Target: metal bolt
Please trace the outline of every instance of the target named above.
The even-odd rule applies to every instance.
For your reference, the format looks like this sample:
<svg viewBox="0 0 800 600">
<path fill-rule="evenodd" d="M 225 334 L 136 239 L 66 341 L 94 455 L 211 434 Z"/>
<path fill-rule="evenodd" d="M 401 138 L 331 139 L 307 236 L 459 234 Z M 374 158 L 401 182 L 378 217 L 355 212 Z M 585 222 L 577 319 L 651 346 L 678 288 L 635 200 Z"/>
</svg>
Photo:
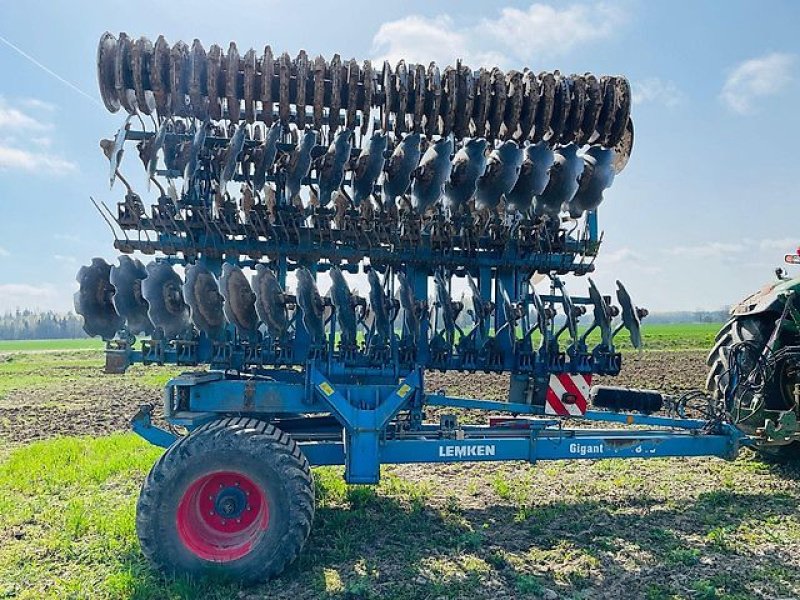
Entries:
<svg viewBox="0 0 800 600">
<path fill-rule="evenodd" d="M 251 511 L 252 509 L 252 507 L 248 504 L 247 503 L 246 508 L 247 511 Z"/>
<path fill-rule="evenodd" d="M 250 495 L 250 492 L 249 491 L 245 491 L 245 495 L 248 496 Z"/>
<path fill-rule="evenodd" d="M 237 487 L 240 487 L 240 482 L 238 481 L 233 484 Z"/>
<path fill-rule="evenodd" d="M 209 495 L 208 498 L 211 501 L 213 501 L 213 496 L 211 495 Z"/>
<path fill-rule="evenodd" d="M 213 510 L 209 512 L 210 517 L 211 516 L 215 516 L 213 515 L 215 514 Z"/>
<path fill-rule="evenodd" d="M 238 519 L 237 517 L 236 522 L 238 524 L 242 523 L 241 522 L 241 519 Z"/>
<path fill-rule="evenodd" d="M 225 525 L 226 524 L 226 520 L 224 519 L 221 520 L 221 525 Z"/>
</svg>

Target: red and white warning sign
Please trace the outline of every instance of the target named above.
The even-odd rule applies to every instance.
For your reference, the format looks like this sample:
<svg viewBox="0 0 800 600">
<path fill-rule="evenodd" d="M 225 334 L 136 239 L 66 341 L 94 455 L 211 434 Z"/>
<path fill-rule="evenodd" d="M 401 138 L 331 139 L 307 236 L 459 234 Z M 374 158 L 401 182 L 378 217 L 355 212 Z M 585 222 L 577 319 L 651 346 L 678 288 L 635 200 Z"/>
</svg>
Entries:
<svg viewBox="0 0 800 600">
<path fill-rule="evenodd" d="M 586 413 L 591 383 L 591 374 L 576 374 L 563 373 L 551 375 L 545 401 L 545 414 L 563 416 L 580 416 Z"/>
</svg>

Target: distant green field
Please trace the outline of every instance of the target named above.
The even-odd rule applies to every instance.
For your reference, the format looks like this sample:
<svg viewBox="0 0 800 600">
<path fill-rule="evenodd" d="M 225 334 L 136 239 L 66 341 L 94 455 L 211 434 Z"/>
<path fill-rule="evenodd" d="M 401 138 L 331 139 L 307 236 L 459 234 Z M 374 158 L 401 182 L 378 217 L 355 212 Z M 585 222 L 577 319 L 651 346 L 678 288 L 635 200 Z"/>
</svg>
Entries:
<svg viewBox="0 0 800 600">
<path fill-rule="evenodd" d="M 706 323 L 648 324 L 645 320 L 642 331 L 646 350 L 707 350 L 713 345 L 714 337 L 721 327 L 720 323 Z M 0 340 L 0 352 L 24 352 L 66 350 L 102 350 L 104 344 L 100 339 L 88 339 L 28 340 Z M 631 350 L 627 332 L 623 331 L 616 339 L 619 350 Z M 595 331 L 589 338 L 590 345 L 596 343 L 600 340 L 599 332 Z"/>
<path fill-rule="evenodd" d="M 99 350 L 103 348 L 103 343 L 101 339 L 87 338 L 82 339 L 65 339 L 43 340 L 0 340 L 0 352 L 40 351 L 57 350 Z"/>
</svg>

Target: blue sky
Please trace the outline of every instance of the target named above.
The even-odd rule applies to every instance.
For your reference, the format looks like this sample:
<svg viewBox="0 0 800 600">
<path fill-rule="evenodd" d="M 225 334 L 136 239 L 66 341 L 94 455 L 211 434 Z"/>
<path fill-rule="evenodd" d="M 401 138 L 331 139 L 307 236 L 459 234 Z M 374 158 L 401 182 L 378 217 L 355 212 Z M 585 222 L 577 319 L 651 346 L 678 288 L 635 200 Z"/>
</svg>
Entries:
<svg viewBox="0 0 800 600">
<path fill-rule="evenodd" d="M 95 255 L 113 259 L 111 234 L 89 202 L 90 195 L 111 205 L 123 195 L 122 186 L 108 192 L 106 165 L 97 140 L 111 136 L 125 117 L 108 113 L 100 105 L 95 76 L 96 41 L 104 30 L 154 37 L 163 32 L 169 41 L 200 39 L 206 45 L 236 41 L 240 49 L 271 44 L 274 50 L 359 58 L 383 58 L 450 63 L 461 56 L 472 66 L 626 74 L 634 84 L 636 144 L 628 169 L 618 177 L 599 212 L 606 239 L 596 266 L 600 288 L 610 292 L 614 279 L 623 279 L 639 304 L 656 310 L 720 308 L 760 287 L 800 241 L 797 207 L 796 139 L 800 138 L 797 98 L 800 91 L 800 2 L 647 2 L 643 1 L 542 3 L 518 2 L 297 2 L 235 0 L 211 3 L 199 1 L 57 2 L 0 0 L 0 35 L 94 98 L 95 102 L 71 89 L 0 42 L 0 311 L 17 307 L 70 308 L 76 270 Z M 128 169 L 138 168 L 129 155 Z"/>
</svg>

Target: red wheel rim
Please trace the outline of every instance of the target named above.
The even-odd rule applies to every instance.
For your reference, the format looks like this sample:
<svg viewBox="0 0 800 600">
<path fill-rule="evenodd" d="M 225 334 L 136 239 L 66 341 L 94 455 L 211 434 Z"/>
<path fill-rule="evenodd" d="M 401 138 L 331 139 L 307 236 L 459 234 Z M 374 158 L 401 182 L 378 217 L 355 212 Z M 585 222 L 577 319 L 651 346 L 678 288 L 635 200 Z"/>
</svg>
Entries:
<svg viewBox="0 0 800 600">
<path fill-rule="evenodd" d="M 203 476 L 191 483 L 181 498 L 176 515 L 177 530 L 182 543 L 197 556 L 208 561 L 227 562 L 238 559 L 249 553 L 254 543 L 269 526 L 269 506 L 263 490 L 248 477 L 234 471 L 218 471 Z"/>
</svg>

